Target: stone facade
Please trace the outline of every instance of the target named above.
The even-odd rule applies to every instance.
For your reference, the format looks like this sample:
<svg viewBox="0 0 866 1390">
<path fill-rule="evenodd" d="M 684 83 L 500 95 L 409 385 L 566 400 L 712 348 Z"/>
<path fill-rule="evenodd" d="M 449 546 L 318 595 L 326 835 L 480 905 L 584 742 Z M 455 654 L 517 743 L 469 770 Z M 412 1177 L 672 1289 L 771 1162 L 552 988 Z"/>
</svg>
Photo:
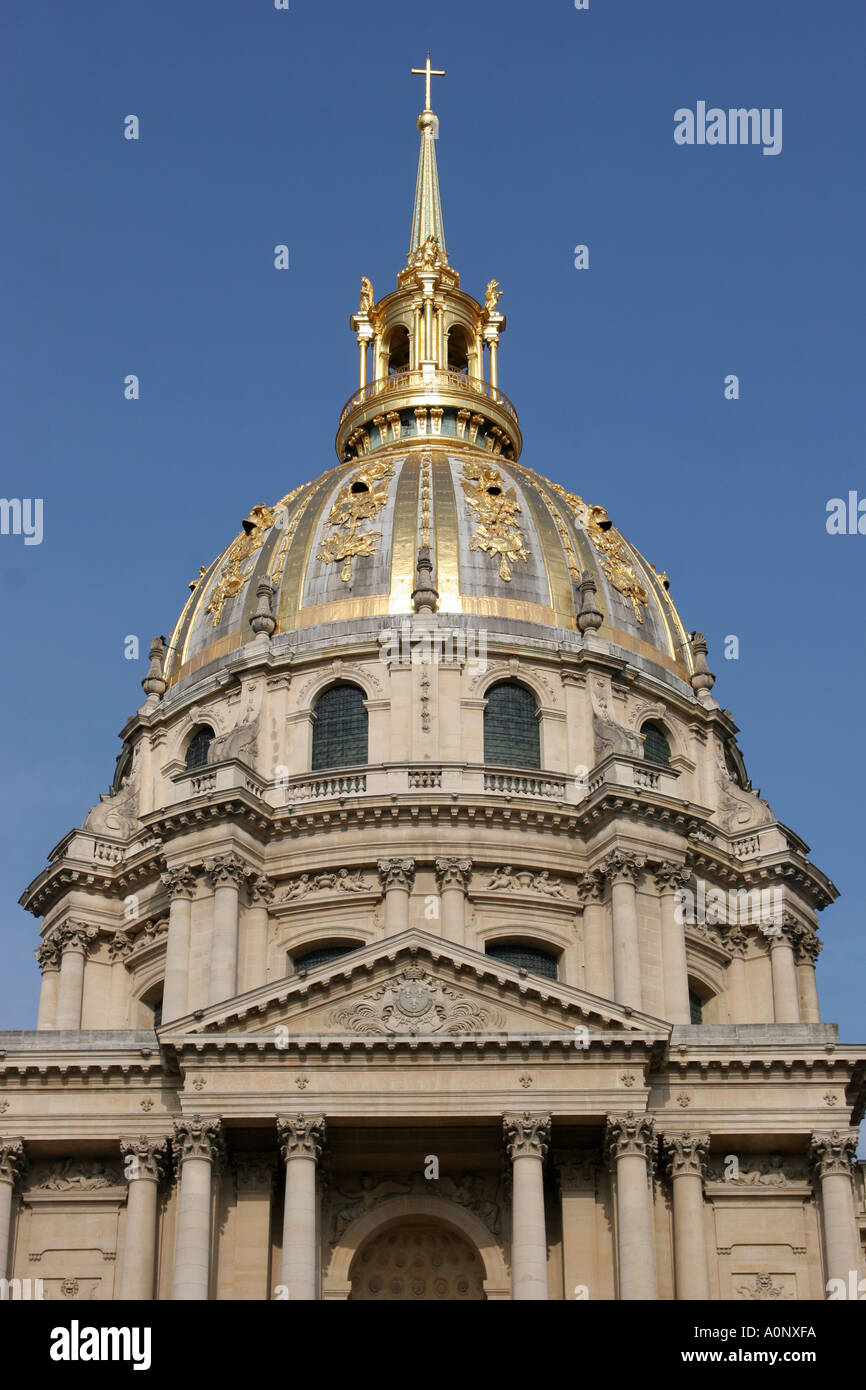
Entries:
<svg viewBox="0 0 866 1390">
<path fill-rule="evenodd" d="M 414 245 L 396 292 L 352 317 L 363 359 L 359 389 L 342 414 L 337 468 L 272 508 L 254 507 L 239 537 L 197 582 L 167 648 L 154 640 L 142 707 L 128 720 L 113 789 L 57 847 L 21 900 L 41 921 L 42 990 L 36 1031 L 0 1034 L 0 1276 L 41 1279 L 50 1299 L 824 1299 L 830 1280 L 862 1280 L 866 1199 L 854 1141 L 866 1094 L 866 1050 L 840 1044 L 835 1026 L 820 1020 L 815 976 L 818 914 L 837 891 L 748 782 L 731 714 L 715 702 L 703 638 L 688 639 L 665 582 L 594 507 L 517 464 L 522 438 L 495 380 L 503 320 L 492 281 L 483 305 L 463 292 L 440 243 Z M 313 765 L 319 699 L 337 684 L 362 692 L 367 756 L 355 765 Z M 538 735 L 537 762 L 485 755 L 490 692 L 505 681 L 531 696 Z M 380 379 L 399 328 L 408 335 L 409 367 Z M 436 174 L 431 123 L 420 121 L 425 188 Z M 648 727 L 663 733 L 665 756 L 648 757 Z M 204 760 L 189 756 L 200 731 L 210 733 Z M 450 357 L 457 328 L 470 366 Z"/>
</svg>

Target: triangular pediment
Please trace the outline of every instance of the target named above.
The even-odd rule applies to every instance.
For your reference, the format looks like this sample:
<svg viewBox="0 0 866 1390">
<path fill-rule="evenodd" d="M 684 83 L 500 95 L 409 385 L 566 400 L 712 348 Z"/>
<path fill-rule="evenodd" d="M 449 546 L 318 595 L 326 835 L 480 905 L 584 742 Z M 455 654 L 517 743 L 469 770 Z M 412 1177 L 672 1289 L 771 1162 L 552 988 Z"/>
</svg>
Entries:
<svg viewBox="0 0 866 1390">
<path fill-rule="evenodd" d="M 479 953 L 416 930 L 365 946 L 303 975 L 288 977 L 162 1026 L 157 1033 L 164 1044 L 179 1038 L 259 1037 L 278 1046 L 281 1039 L 427 1041 L 494 1036 L 502 1038 L 571 1038 L 581 1047 L 614 1035 L 641 1035 L 660 1040 L 668 1037 L 671 1025 L 579 989 L 504 965 Z"/>
</svg>

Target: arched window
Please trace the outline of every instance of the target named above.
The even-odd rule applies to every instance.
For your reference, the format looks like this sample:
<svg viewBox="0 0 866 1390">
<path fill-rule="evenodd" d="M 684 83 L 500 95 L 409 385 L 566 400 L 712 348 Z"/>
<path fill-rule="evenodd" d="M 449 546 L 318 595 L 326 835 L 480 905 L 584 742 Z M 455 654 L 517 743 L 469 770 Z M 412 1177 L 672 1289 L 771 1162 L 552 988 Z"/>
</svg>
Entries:
<svg viewBox="0 0 866 1390">
<path fill-rule="evenodd" d="M 311 770 L 316 771 L 361 765 L 367 762 L 368 734 L 364 692 L 357 686 L 347 683 L 339 683 L 323 691 L 315 703 Z"/>
<path fill-rule="evenodd" d="M 465 329 L 460 325 L 455 325 L 448 331 L 447 346 L 447 363 L 449 368 L 463 373 L 468 373 L 469 357 L 469 338 Z"/>
<path fill-rule="evenodd" d="M 396 325 L 392 330 L 388 340 L 388 372 L 389 376 L 405 371 L 410 367 L 410 338 L 408 329 L 403 325 Z"/>
<path fill-rule="evenodd" d="M 668 738 L 663 728 L 658 724 L 651 721 L 643 725 L 641 732 L 644 739 L 644 760 L 663 767 L 670 767 L 671 749 Z"/>
<path fill-rule="evenodd" d="M 208 726 L 200 726 L 194 733 L 187 747 L 185 759 L 185 765 L 188 770 L 202 766 L 207 763 L 209 750 L 215 736 L 213 729 Z"/>
<path fill-rule="evenodd" d="M 484 714 L 484 761 L 489 765 L 541 769 L 539 728 L 535 698 L 530 690 L 515 682 L 505 681 L 492 686 L 487 692 L 487 703 Z"/>
<path fill-rule="evenodd" d="M 292 968 L 295 973 L 302 971 L 309 971 L 345 955 L 358 948 L 354 945 L 344 944 L 331 944 L 312 948 L 290 958 Z"/>
<path fill-rule="evenodd" d="M 540 948 L 518 943 L 505 943 L 503 944 L 488 944 L 485 949 L 486 955 L 516 969 L 523 969 L 530 973 L 555 980 L 557 976 L 558 958 L 556 954 Z"/>
<path fill-rule="evenodd" d="M 703 1005 L 705 1001 L 690 988 L 689 993 L 690 1021 L 692 1025 L 699 1025 L 703 1023 Z"/>
</svg>

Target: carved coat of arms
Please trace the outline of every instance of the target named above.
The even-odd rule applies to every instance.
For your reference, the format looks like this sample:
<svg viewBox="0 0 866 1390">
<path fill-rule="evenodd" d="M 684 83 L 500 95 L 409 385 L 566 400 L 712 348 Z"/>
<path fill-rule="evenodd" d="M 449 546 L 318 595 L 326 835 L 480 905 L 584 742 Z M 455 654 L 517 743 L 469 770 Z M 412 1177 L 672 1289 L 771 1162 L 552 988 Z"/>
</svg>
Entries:
<svg viewBox="0 0 866 1390">
<path fill-rule="evenodd" d="M 485 1008 L 432 976 L 419 966 L 410 966 L 371 994 L 333 1011 L 330 1016 L 330 1024 L 354 1033 L 370 1035 L 424 1034 L 441 1032 L 451 1034 L 466 1033 L 501 1027 L 505 1019 L 497 1011 Z"/>
</svg>

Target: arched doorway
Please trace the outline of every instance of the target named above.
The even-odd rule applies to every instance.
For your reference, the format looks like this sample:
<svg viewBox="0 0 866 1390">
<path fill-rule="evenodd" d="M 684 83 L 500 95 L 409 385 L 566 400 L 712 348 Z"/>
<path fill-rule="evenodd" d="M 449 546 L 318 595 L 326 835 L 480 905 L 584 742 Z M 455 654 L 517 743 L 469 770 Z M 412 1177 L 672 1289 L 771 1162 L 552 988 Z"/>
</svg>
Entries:
<svg viewBox="0 0 866 1390">
<path fill-rule="evenodd" d="M 484 1265 L 479 1253 L 465 1236 L 442 1222 L 422 1217 L 397 1222 L 371 1235 L 356 1252 L 350 1268 L 350 1301 L 484 1301 Z"/>
</svg>

